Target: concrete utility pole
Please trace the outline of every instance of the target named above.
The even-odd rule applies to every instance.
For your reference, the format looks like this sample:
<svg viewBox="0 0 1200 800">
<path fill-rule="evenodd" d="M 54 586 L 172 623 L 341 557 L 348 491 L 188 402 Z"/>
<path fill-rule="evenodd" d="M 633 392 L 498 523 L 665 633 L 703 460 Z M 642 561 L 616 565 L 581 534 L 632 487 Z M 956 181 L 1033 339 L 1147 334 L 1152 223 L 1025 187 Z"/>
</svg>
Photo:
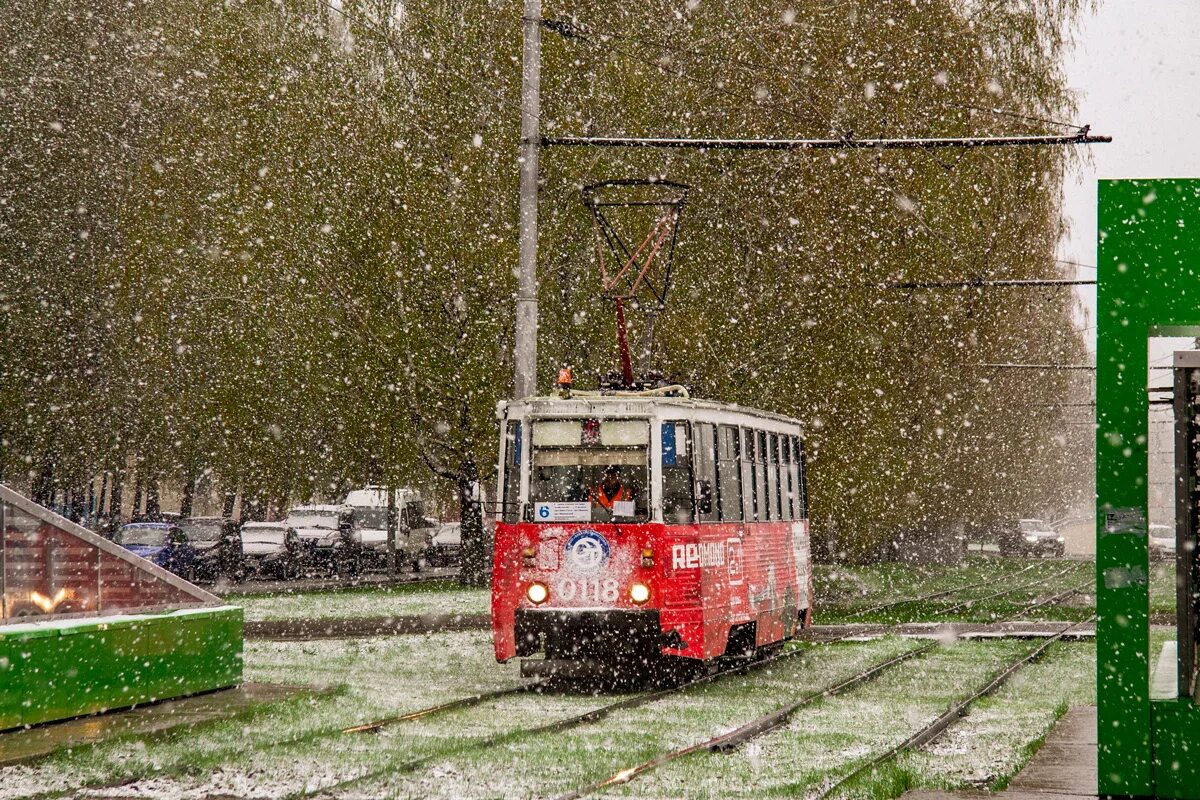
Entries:
<svg viewBox="0 0 1200 800">
<path fill-rule="evenodd" d="M 525 0 L 523 21 L 524 43 L 522 75 L 519 210 L 520 217 L 518 290 L 517 294 L 515 336 L 515 370 L 514 397 L 519 400 L 536 394 L 538 309 L 537 305 L 538 199 L 538 167 L 540 99 L 540 46 L 541 0 Z"/>
</svg>

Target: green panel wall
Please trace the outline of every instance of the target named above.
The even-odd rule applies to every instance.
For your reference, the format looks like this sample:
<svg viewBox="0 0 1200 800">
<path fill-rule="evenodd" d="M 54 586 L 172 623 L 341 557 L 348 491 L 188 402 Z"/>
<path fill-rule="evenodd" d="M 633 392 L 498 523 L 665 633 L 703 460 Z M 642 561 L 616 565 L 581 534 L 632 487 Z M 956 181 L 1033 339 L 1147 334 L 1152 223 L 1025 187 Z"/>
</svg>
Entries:
<svg viewBox="0 0 1200 800">
<path fill-rule="evenodd" d="M 224 607 L 180 612 L 65 621 L 54 624 L 0 626 L 0 730 L 57 720 L 238 685 L 242 679 L 243 612 L 241 608 Z"/>
<path fill-rule="evenodd" d="M 1146 529 L 1148 509 L 1147 462 L 1147 339 L 1155 335 L 1180 335 L 1172 326 L 1200 326 L 1200 180 L 1123 180 L 1099 182 L 1099 207 L 1097 371 L 1097 663 L 1099 719 L 1099 792 L 1104 795 L 1181 797 L 1200 800 L 1200 715 L 1191 700 L 1151 701 L 1149 695 L 1148 559 Z"/>
</svg>

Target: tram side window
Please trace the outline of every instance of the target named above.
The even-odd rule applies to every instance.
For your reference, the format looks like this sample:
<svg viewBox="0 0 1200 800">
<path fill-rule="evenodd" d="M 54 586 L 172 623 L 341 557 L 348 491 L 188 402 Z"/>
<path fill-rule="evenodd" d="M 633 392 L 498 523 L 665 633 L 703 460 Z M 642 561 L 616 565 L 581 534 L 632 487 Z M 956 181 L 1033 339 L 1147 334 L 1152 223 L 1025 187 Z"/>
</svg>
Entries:
<svg viewBox="0 0 1200 800">
<path fill-rule="evenodd" d="M 687 524 L 693 522 L 693 492 L 692 460 L 687 421 L 663 422 L 661 435 L 662 445 L 663 519 L 666 524 Z"/>
<path fill-rule="evenodd" d="M 744 505 L 744 520 L 749 521 L 757 520 L 757 485 L 755 479 L 754 463 L 755 459 L 755 441 L 753 432 L 745 429 L 741 429 L 741 467 Z"/>
<path fill-rule="evenodd" d="M 756 453 L 755 468 L 757 487 L 756 503 L 757 517 L 759 521 L 771 520 L 769 497 L 770 499 L 770 487 L 767 481 L 768 468 L 767 457 L 766 434 L 760 430 L 754 433 L 756 441 Z"/>
<path fill-rule="evenodd" d="M 780 510 L 780 478 L 778 448 L 778 434 L 767 434 L 767 448 L 768 462 L 767 466 L 769 490 L 768 497 L 768 513 L 771 518 L 777 520 L 782 518 Z"/>
<path fill-rule="evenodd" d="M 739 521 L 743 519 L 742 478 L 739 460 L 739 443 L 738 428 L 730 426 L 723 425 L 718 427 L 718 466 L 720 517 L 721 521 Z"/>
<path fill-rule="evenodd" d="M 785 458 L 787 446 L 787 437 L 771 434 L 772 457 L 775 461 L 775 467 L 777 478 L 777 491 L 775 499 L 779 519 L 790 520 L 792 516 L 788 496 L 788 473 Z"/>
<path fill-rule="evenodd" d="M 715 454 L 714 427 L 711 423 L 700 423 L 695 426 L 696 439 L 693 462 L 695 473 L 697 516 L 701 522 L 709 522 L 718 520 L 718 511 Z"/>
<path fill-rule="evenodd" d="M 780 439 L 781 471 L 781 483 L 783 487 L 782 510 L 786 519 L 798 519 L 796 500 L 797 475 L 793 456 L 792 441 L 791 437 L 781 435 Z"/>
<path fill-rule="evenodd" d="M 808 515 L 807 499 L 807 481 L 805 457 L 802 439 L 794 436 L 791 438 L 793 453 L 793 470 L 797 477 L 797 490 L 796 501 L 797 505 L 796 518 L 801 519 L 807 519 Z"/>
<path fill-rule="evenodd" d="M 503 520 L 508 523 L 519 522 L 520 510 L 519 496 L 521 479 L 522 427 L 521 422 L 508 422 L 506 430 L 504 444 L 504 486 L 501 512 Z"/>
</svg>

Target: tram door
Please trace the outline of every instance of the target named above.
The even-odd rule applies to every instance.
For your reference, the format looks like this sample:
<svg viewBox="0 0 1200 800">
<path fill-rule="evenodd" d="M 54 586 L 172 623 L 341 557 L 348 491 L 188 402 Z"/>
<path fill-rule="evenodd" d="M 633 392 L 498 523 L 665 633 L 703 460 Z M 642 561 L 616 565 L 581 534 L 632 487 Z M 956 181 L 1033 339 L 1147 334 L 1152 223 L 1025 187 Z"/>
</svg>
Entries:
<svg viewBox="0 0 1200 800">
<path fill-rule="evenodd" d="M 1200 533 L 1200 351 L 1176 351 L 1173 360 L 1174 373 L 1173 398 L 1175 427 L 1176 595 L 1178 673 L 1179 697 L 1192 697 L 1200 701 L 1200 687 L 1197 683 L 1197 646 L 1200 641 L 1200 566 L 1197 562 L 1197 538 Z"/>
</svg>

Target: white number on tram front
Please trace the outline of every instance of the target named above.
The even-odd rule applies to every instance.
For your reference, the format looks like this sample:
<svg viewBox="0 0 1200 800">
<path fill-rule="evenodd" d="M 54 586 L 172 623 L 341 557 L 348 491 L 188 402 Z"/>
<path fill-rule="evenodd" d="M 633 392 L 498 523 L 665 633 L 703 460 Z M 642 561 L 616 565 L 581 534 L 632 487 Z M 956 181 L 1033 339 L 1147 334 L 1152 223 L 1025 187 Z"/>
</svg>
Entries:
<svg viewBox="0 0 1200 800">
<path fill-rule="evenodd" d="M 617 581 L 612 579 L 604 580 L 596 578 L 575 580 L 567 579 L 558 581 L 556 587 L 556 597 L 564 602 L 583 601 L 606 602 L 611 603 L 616 601 L 618 597 L 618 588 Z"/>
</svg>

